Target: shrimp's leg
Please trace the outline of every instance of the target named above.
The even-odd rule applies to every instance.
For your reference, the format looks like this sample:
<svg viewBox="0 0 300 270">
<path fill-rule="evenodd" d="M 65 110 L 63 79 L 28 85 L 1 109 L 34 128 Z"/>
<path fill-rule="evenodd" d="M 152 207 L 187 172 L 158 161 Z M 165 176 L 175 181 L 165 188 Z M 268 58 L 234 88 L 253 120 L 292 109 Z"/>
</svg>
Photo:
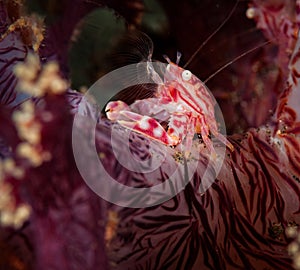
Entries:
<svg viewBox="0 0 300 270">
<path fill-rule="evenodd" d="M 129 106 L 122 101 L 112 101 L 107 104 L 105 110 L 107 116 L 109 120 L 116 121 L 120 116 L 120 111 L 131 111 L 137 113 L 141 115 L 146 115 L 158 119 L 162 121 L 166 121 L 169 117 L 170 114 L 168 110 L 169 99 L 165 98 L 159 98 L 161 99 L 153 98 L 149 98 L 144 100 L 138 100 Z"/>
<path fill-rule="evenodd" d="M 196 131 L 195 126 L 196 128 L 196 118 L 192 117 L 191 116 L 190 114 L 182 113 L 176 113 L 171 115 L 168 126 L 169 126 L 168 130 L 168 134 L 170 134 L 170 136 L 175 136 L 179 138 L 180 138 L 180 142 L 184 140 L 183 145 L 183 149 L 185 157 L 189 158 L 191 151 L 192 153 L 192 148 L 193 138 Z"/>
<path fill-rule="evenodd" d="M 208 136 L 209 134 L 209 128 L 206 122 L 205 121 L 204 117 L 200 116 L 199 118 L 198 116 L 198 120 L 200 124 L 200 129 L 202 138 L 204 143 L 208 149 L 210 153 L 212 153 L 215 158 L 216 154 L 213 144 L 211 140 L 210 140 Z"/>
<path fill-rule="evenodd" d="M 215 124 L 213 125 L 209 125 L 209 128 L 212 134 L 220 141 L 229 148 L 232 153 L 234 150 L 234 148 L 232 144 L 227 140 L 225 136 L 220 133 L 219 132 L 216 125 Z"/>
<path fill-rule="evenodd" d="M 180 138 L 175 135 L 169 134 L 168 134 L 162 126 L 155 119 L 148 116 L 144 116 L 130 111 L 121 111 L 120 114 L 122 117 L 122 119 L 128 119 L 126 120 L 117 120 L 117 122 L 121 125 L 130 129 L 134 131 L 142 134 L 150 138 L 158 141 L 161 142 L 166 145 L 173 146 L 177 145 L 180 141 Z"/>
<path fill-rule="evenodd" d="M 130 107 L 133 112 L 137 112 L 142 115 L 146 115 L 162 121 L 167 121 L 168 117 L 169 118 L 170 114 L 168 106 L 170 104 L 170 100 L 167 98 L 147 98 L 149 99 L 142 100 L 138 100 L 131 104 Z"/>
<path fill-rule="evenodd" d="M 186 157 L 189 157 L 190 153 L 191 153 L 192 149 L 193 138 L 196 130 L 195 131 L 196 119 L 193 117 L 192 117 L 189 122 L 187 126 L 187 128 L 185 138 L 185 149 L 184 149 Z"/>
<path fill-rule="evenodd" d="M 181 139 L 180 140 L 180 141 L 186 136 L 187 132 L 187 124 L 189 121 L 189 116 L 185 114 L 181 113 L 174 113 L 170 115 L 170 116 L 168 124 L 168 128 L 167 132 L 169 136 L 177 138 Z"/>
<path fill-rule="evenodd" d="M 220 141 L 229 148 L 232 153 L 234 150 L 234 146 L 227 140 L 225 136 L 224 136 L 220 133 L 219 132 L 215 133 L 212 132 L 213 135 Z"/>
</svg>

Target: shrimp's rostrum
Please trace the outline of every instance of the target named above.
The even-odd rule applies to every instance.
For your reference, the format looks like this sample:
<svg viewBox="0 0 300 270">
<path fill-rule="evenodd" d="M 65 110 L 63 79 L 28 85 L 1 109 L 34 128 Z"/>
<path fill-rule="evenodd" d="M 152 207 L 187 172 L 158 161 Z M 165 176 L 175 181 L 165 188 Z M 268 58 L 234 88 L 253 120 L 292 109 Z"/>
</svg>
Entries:
<svg viewBox="0 0 300 270">
<path fill-rule="evenodd" d="M 176 146 L 184 141 L 185 148 L 188 152 L 192 146 L 192 141 L 195 133 L 201 134 L 203 141 L 210 152 L 215 153 L 212 140 L 210 138 L 210 134 L 222 142 L 233 151 L 233 145 L 219 132 L 214 113 L 214 107 L 215 103 L 203 82 L 189 71 L 182 68 L 169 60 L 164 76 L 163 82 L 154 69 L 151 62 L 148 62 L 148 69 L 151 74 L 152 78 L 158 86 L 154 97 L 136 101 L 129 106 L 125 103 L 121 101 L 113 101 L 108 103 L 105 110 L 109 119 L 117 122 L 123 126 L 169 146 Z M 163 121 L 168 123 L 167 128 L 163 128 L 159 121 Z"/>
</svg>

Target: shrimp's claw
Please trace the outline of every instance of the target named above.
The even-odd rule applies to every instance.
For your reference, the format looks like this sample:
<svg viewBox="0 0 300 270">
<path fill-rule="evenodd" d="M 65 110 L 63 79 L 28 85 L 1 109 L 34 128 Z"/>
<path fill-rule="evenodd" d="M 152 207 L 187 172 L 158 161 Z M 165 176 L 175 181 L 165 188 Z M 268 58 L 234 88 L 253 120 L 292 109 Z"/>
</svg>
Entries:
<svg viewBox="0 0 300 270">
<path fill-rule="evenodd" d="M 105 108 L 105 112 L 107 116 L 107 118 L 113 121 L 117 120 L 120 116 L 120 113 L 125 110 L 130 110 L 129 106 L 125 103 L 122 101 L 112 101 L 108 103 L 107 104 Z"/>
<path fill-rule="evenodd" d="M 174 146 L 178 144 L 179 142 L 179 138 L 175 136 L 170 136 L 160 124 L 160 123 L 155 120 L 155 119 L 148 116 L 144 116 L 130 111 L 122 111 L 119 113 L 123 116 L 122 119 L 126 118 L 132 121 L 120 120 L 116 121 L 121 125 L 134 131 L 144 135 L 150 138 L 158 141 L 161 142 L 166 145 Z"/>
</svg>

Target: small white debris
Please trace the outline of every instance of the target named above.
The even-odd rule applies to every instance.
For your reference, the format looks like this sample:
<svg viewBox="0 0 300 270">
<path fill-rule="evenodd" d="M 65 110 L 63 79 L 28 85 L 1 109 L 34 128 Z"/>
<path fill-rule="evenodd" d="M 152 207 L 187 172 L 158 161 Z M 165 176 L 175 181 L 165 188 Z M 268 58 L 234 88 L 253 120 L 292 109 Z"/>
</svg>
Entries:
<svg viewBox="0 0 300 270">
<path fill-rule="evenodd" d="M 251 7 L 249 8 L 248 8 L 246 12 L 246 16 L 248 19 L 252 19 L 257 15 L 256 8 L 252 7 Z"/>
</svg>

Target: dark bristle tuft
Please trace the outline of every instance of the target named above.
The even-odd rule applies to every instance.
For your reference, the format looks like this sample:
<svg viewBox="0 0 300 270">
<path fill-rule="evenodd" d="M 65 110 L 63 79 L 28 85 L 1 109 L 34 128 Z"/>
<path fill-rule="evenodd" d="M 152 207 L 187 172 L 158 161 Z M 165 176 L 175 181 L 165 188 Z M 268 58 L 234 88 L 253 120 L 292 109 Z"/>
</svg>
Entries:
<svg viewBox="0 0 300 270">
<path fill-rule="evenodd" d="M 141 62 L 150 61 L 153 53 L 153 43 L 150 37 L 144 33 L 136 30 L 132 30 L 127 33 L 122 37 L 120 39 L 116 44 L 116 45 L 112 50 L 112 52 L 109 57 L 110 62 L 112 69 L 113 69 L 127 65 Z"/>
</svg>

